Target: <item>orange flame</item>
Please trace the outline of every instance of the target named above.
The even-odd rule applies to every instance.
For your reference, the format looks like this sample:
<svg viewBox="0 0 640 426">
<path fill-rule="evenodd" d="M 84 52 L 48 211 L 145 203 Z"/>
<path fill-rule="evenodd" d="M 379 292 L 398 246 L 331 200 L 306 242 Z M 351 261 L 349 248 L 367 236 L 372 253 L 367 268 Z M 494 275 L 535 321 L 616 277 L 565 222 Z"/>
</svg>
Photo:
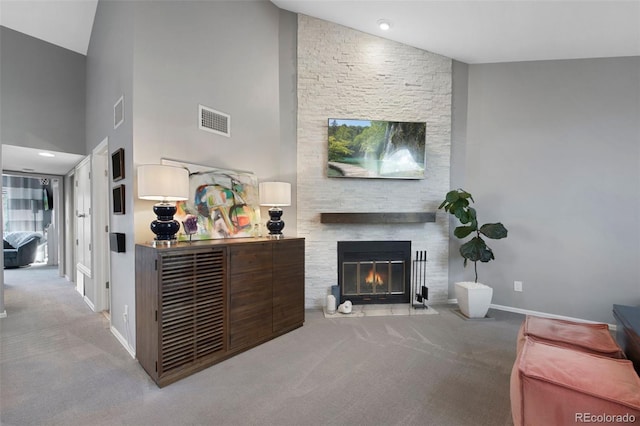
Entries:
<svg viewBox="0 0 640 426">
<path fill-rule="evenodd" d="M 371 285 L 380 285 L 384 284 L 382 277 L 378 273 L 374 273 L 374 269 L 371 269 L 365 279 L 365 283 Z"/>
</svg>

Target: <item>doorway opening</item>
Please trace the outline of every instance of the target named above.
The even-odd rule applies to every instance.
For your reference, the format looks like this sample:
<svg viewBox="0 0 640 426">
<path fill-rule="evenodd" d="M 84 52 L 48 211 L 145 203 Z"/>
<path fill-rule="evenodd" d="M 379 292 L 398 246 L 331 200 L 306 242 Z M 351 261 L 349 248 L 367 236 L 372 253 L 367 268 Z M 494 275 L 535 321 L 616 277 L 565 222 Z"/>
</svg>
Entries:
<svg viewBox="0 0 640 426">
<path fill-rule="evenodd" d="M 5 265 L 5 267 L 19 267 L 34 264 L 58 265 L 59 259 L 59 207 L 57 203 L 60 199 L 60 177 L 46 176 L 2 174 L 2 185 L 3 233 L 4 248 L 10 250 L 5 257 L 15 255 L 15 259 Z M 30 245 L 25 245 L 28 240 Z"/>
</svg>

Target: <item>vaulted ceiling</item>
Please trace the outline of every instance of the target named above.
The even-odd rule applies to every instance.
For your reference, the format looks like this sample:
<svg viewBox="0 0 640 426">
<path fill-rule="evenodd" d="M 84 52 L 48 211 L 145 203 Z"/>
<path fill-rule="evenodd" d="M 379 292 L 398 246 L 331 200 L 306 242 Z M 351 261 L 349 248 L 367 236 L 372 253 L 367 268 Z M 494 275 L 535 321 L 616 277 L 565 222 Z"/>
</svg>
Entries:
<svg viewBox="0 0 640 426">
<path fill-rule="evenodd" d="M 312 16 L 410 45 L 468 63 L 477 63 L 629 56 L 640 56 L 640 0 L 531 0 L 439 0 L 272 0 L 273 4 L 283 9 Z M 86 54 L 98 0 L 0 0 L 0 24 L 82 54 Z M 391 28 L 385 33 L 378 28 L 377 22 L 384 19 L 391 23 Z"/>
<path fill-rule="evenodd" d="M 498 1 L 478 0 L 373 0 L 270 0 L 279 8 L 318 18 L 446 56 L 470 64 L 500 62 L 630 56 L 640 56 L 640 0 L 534 0 L 502 0 Z M 98 0 L 0 0 L 0 25 L 4 26 L 76 52 L 86 56 Z M 28 163 L 28 159 L 16 157 L 20 153 L 3 149 L 3 168 Z M 391 28 L 384 32 L 377 26 L 380 20 L 389 21 Z M 25 156 L 34 152 L 23 152 Z"/>
<path fill-rule="evenodd" d="M 86 55 L 93 25 L 98 0 L 0 0 L 0 25 L 7 27 L 20 32 L 79 53 Z"/>
<path fill-rule="evenodd" d="M 500 62 L 630 56 L 640 55 L 640 2 L 610 0 L 600 1 L 504 0 L 500 1 L 468 0 L 432 1 L 428 0 L 398 1 L 341 1 L 271 0 L 281 8 L 308 15 L 397 41 L 470 64 Z M 381 19 L 392 23 L 389 31 L 380 31 L 377 24 Z"/>
</svg>

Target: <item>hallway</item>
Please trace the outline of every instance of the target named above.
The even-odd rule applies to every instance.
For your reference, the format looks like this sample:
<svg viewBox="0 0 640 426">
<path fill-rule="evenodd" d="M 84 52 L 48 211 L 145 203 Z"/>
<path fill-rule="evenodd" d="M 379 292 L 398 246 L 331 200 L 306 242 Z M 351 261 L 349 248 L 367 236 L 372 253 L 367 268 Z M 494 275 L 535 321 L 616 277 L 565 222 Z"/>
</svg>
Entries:
<svg viewBox="0 0 640 426">
<path fill-rule="evenodd" d="M 140 393 L 148 381 L 138 365 L 110 332 L 108 322 L 103 315 L 92 312 L 75 289 L 74 284 L 58 276 L 57 266 L 36 265 L 26 268 L 4 270 L 6 318 L 0 320 L 0 423 L 9 425 L 70 423 L 71 419 L 83 419 L 85 424 L 98 416 L 101 409 L 124 403 Z M 111 385 L 120 382 L 116 393 Z"/>
</svg>

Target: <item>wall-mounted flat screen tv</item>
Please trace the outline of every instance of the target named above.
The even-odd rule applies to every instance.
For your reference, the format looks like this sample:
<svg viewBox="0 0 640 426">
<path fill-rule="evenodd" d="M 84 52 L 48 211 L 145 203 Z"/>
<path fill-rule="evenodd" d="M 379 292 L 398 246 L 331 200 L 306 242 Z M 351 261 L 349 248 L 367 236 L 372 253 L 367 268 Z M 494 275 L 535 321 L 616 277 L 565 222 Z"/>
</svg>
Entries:
<svg viewBox="0 0 640 426">
<path fill-rule="evenodd" d="M 426 133 L 426 122 L 405 122 L 328 118 L 328 177 L 373 178 L 424 179 L 425 174 L 426 159 L 425 155 Z"/>
</svg>

